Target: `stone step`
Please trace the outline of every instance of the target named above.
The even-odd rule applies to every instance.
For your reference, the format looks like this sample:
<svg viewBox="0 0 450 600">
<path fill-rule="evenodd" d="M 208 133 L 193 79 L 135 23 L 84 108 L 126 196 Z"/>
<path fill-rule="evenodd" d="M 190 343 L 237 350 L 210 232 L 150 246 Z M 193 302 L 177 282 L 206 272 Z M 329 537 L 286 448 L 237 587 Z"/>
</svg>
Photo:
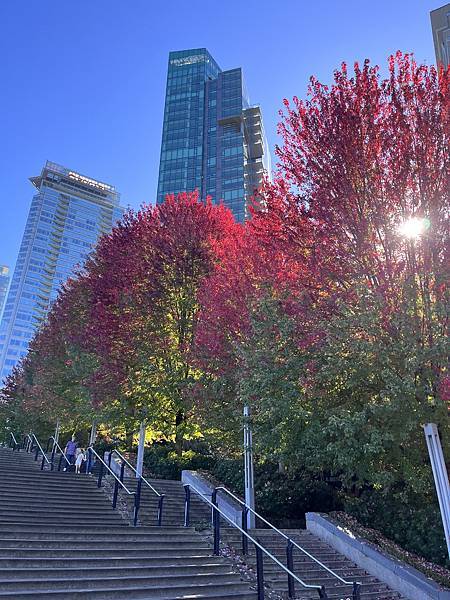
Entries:
<svg viewBox="0 0 450 600">
<path fill-rule="evenodd" d="M 207 558 L 211 557 L 211 548 L 206 545 L 202 547 L 196 546 L 177 547 L 173 549 L 169 548 L 161 549 L 147 548 L 137 549 L 134 547 L 122 549 L 116 547 L 112 548 L 105 548 L 102 546 L 96 546 L 90 545 L 86 548 L 76 549 L 67 546 L 55 548 L 51 547 L 39 548 L 26 547 L 22 548 L 0 545 L 0 558 L 10 558 L 15 557 L 24 558 L 28 557 L 43 558 L 62 558 L 105 557 L 117 558 L 128 557 L 130 558 L 137 557 L 141 558 L 150 555 L 156 559 L 164 561 L 173 556 L 183 556 L 187 557 L 200 556 Z"/>
<path fill-rule="evenodd" d="M 167 534 L 167 532 L 155 533 L 135 533 L 127 530 L 125 533 L 115 532 L 104 533 L 98 532 L 70 533 L 70 540 L 75 541 L 110 542 L 118 543 L 129 542 L 157 544 L 161 541 L 176 543 L 184 543 L 188 541 L 199 539 L 195 534 L 184 534 L 183 532 Z M 43 532 L 29 531 L 25 533 L 22 531 L 6 531 L 3 527 L 0 533 L 0 540 L 22 540 L 25 536 L 27 540 L 38 540 L 44 542 L 53 541 L 58 542 L 66 540 L 69 534 L 66 532 L 61 532 L 47 531 Z"/>
<path fill-rule="evenodd" d="M 26 570 L 35 569 L 55 569 L 57 570 L 69 568 L 102 568 L 117 567 L 121 568 L 130 567 L 144 567 L 165 570 L 173 566 L 177 568 L 191 567 L 197 569 L 211 566 L 212 565 L 224 565 L 229 569 L 229 564 L 227 560 L 219 557 L 206 557 L 202 555 L 177 556 L 173 555 L 160 557 L 147 554 L 141 557 L 131 557 L 127 555 L 123 557 L 93 557 L 87 558 L 83 555 L 69 558 L 61 558 L 57 556 L 53 558 L 34 557 L 22 558 L 0 558 L 0 569 L 4 570 L 9 569 L 22 569 Z"/>
<path fill-rule="evenodd" d="M 87 537 L 83 540 L 70 539 L 70 544 L 73 549 L 89 548 L 93 546 L 105 549 L 118 549 L 122 550 L 127 548 L 136 549 L 142 548 L 143 549 L 148 548 L 152 550 L 159 549 L 165 549 L 202 548 L 207 546 L 199 536 L 192 536 L 192 538 L 171 540 L 172 539 L 159 539 L 150 543 L 148 540 L 133 539 L 129 540 L 116 539 L 108 541 L 99 540 L 96 545 L 95 539 L 91 540 Z M 33 539 L 28 537 L 19 539 L 11 538 L 4 538 L 0 532 L 0 547 L 4 548 L 8 547 L 15 548 L 35 548 L 39 549 L 52 548 L 50 549 L 65 548 L 68 546 L 67 538 L 53 539 L 48 540 L 39 538 Z"/>
<path fill-rule="evenodd" d="M 186 600 L 191 597 L 200 600 L 210 598 L 220 600 L 256 600 L 257 596 L 255 592 L 241 590 L 225 589 L 221 586 L 222 589 L 216 590 L 212 585 L 197 586 L 193 591 L 193 594 L 186 595 L 186 589 L 156 590 L 154 588 L 128 587 L 121 586 L 120 589 L 108 587 L 95 590 L 87 588 L 70 589 L 70 600 L 130 600 L 131 597 L 134 600 L 144 599 L 149 600 L 156 598 L 167 600 Z M 41 600 L 69 600 L 66 591 L 50 590 L 42 591 L 0 592 L 0 597 L 11 598 L 14 600 L 28 600 L 32 599 Z"/>
<path fill-rule="evenodd" d="M 218 574 L 212 576 L 208 574 L 189 577 L 188 575 L 144 576 L 111 576 L 107 578 L 103 577 L 86 577 L 81 580 L 63 577 L 59 578 L 25 579 L 6 580 L 0 577 L 0 592 L 13 591 L 19 592 L 24 591 L 51 590 L 62 589 L 68 592 L 81 586 L 85 589 L 103 588 L 108 587 L 114 589 L 144 588 L 148 591 L 163 593 L 177 589 L 192 594 L 203 586 L 213 587 L 214 591 L 224 590 L 239 591 L 247 584 L 236 581 L 234 574 Z"/>
<path fill-rule="evenodd" d="M 78 523 L 82 523 L 85 525 L 89 523 L 97 524 L 114 525 L 119 524 L 118 519 L 120 519 L 120 515 L 114 515 L 113 518 L 90 517 L 84 514 L 80 517 L 73 515 L 62 517 L 53 517 L 51 513 L 46 516 L 34 517 L 33 520 L 35 524 L 47 524 L 47 526 L 60 525 L 71 523 L 75 525 Z M 0 516 L 0 533 L 5 523 L 9 523 L 13 522 L 18 523 L 28 523 L 31 517 L 18 514 L 11 517 L 5 518 Z"/>
<path fill-rule="evenodd" d="M 132 527 L 124 521 L 119 521 L 117 525 L 110 526 L 93 524 L 88 526 L 79 525 L 75 526 L 66 524 L 53 526 L 51 532 L 54 533 L 63 533 L 69 536 L 71 533 L 80 534 L 99 533 L 125 535 L 131 533 L 134 535 L 148 535 L 152 534 L 159 535 L 163 534 L 169 536 L 173 534 L 185 535 L 186 536 L 196 534 L 193 527 L 145 526 Z M 48 526 L 32 523 L 16 523 L 12 522 L 5 525 L 2 529 L 1 533 L 12 532 L 20 532 L 23 534 L 29 532 L 49 532 Z"/>
</svg>

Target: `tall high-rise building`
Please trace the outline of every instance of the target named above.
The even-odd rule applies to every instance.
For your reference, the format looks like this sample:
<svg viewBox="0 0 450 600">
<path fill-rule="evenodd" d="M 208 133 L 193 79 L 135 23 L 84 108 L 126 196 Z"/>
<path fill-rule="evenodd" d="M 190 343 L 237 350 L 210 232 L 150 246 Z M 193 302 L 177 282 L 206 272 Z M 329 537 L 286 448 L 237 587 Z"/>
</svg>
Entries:
<svg viewBox="0 0 450 600">
<path fill-rule="evenodd" d="M 248 200 L 262 181 L 264 171 L 270 172 L 270 162 L 264 135 L 260 106 L 251 106 L 245 90 L 241 68 L 223 71 L 205 48 L 172 52 L 169 54 L 166 94 L 157 198 L 158 203 L 163 202 L 167 194 L 198 189 L 203 199 L 210 194 L 215 202 L 223 201 L 234 213 L 236 218 L 241 221 L 245 218 Z"/>
<path fill-rule="evenodd" d="M 450 2 L 445 5 L 430 12 L 431 23 L 436 57 L 436 63 L 445 65 L 443 67 L 448 67 L 450 63 Z"/>
<path fill-rule="evenodd" d="M 7 293 L 10 279 L 9 274 L 9 267 L 0 264 L 0 320 L 2 313 Z"/>
<path fill-rule="evenodd" d="M 29 342 L 36 328 L 45 317 L 49 307 L 56 297 L 61 285 L 73 272 L 76 266 L 83 264 L 87 255 L 94 246 L 101 235 L 110 231 L 114 223 L 122 217 L 123 210 L 119 205 L 119 194 L 113 186 L 82 175 L 72 170 L 51 162 L 47 161 L 39 176 L 30 178 L 37 191 L 32 201 L 0 327 L 0 380 L 9 374 L 20 358 L 26 354 Z"/>
</svg>

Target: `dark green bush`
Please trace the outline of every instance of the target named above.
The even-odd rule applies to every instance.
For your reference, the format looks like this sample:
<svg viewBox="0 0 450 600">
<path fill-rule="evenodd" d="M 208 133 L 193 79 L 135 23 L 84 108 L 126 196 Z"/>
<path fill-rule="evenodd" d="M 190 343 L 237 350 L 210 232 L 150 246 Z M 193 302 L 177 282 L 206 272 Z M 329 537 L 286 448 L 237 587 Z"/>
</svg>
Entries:
<svg viewBox="0 0 450 600">
<path fill-rule="evenodd" d="M 144 450 L 144 465 L 154 478 L 181 480 L 181 470 L 209 470 L 214 466 L 215 460 L 213 457 L 197 453 L 192 450 L 186 450 L 180 457 L 176 453 L 173 444 L 156 444 Z"/>
<path fill-rule="evenodd" d="M 342 504 L 333 488 L 325 482 L 315 479 L 305 472 L 285 473 L 278 473 L 278 464 L 266 462 L 255 464 L 255 502 L 257 511 L 274 524 L 283 527 L 305 527 L 305 513 L 310 511 L 327 512 L 340 509 Z M 236 493 L 243 495 L 243 465 L 242 460 L 219 460 L 211 471 L 214 478 Z"/>
<path fill-rule="evenodd" d="M 362 524 L 377 530 L 405 549 L 417 554 L 435 563 L 448 567 L 449 563 L 440 513 L 436 499 L 410 494 L 408 496 L 397 494 L 387 496 L 374 490 L 367 490 L 358 498 L 344 498 L 345 511 L 352 515 Z"/>
</svg>

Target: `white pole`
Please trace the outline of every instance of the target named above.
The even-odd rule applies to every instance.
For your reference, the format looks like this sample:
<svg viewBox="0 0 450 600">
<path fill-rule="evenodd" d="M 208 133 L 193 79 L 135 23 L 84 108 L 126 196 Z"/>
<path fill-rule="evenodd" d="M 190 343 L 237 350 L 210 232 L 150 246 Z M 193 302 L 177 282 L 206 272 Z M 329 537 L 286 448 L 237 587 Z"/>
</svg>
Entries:
<svg viewBox="0 0 450 600">
<path fill-rule="evenodd" d="M 450 491 L 448 475 L 436 424 L 429 423 L 423 426 L 432 468 L 434 479 L 444 530 L 449 557 L 450 557 Z"/>
<path fill-rule="evenodd" d="M 139 439 L 136 468 L 137 473 L 136 474 L 136 478 L 142 475 L 143 464 L 144 452 L 144 448 L 146 429 L 146 422 L 142 421 L 140 425 Z"/>
<path fill-rule="evenodd" d="M 60 420 L 58 419 L 56 424 L 54 436 L 54 444 L 59 443 L 60 424 Z"/>
<path fill-rule="evenodd" d="M 92 423 L 91 430 L 89 438 L 89 446 L 95 445 L 94 444 L 96 439 L 97 433 L 97 425 L 95 419 Z"/>
<path fill-rule="evenodd" d="M 245 502 L 247 506 L 254 510 L 255 508 L 254 483 L 253 458 L 252 449 L 252 434 L 250 422 L 250 410 L 249 406 L 244 406 L 244 472 Z M 250 529 L 255 527 L 255 515 L 249 510 L 247 520 L 247 527 Z"/>
</svg>

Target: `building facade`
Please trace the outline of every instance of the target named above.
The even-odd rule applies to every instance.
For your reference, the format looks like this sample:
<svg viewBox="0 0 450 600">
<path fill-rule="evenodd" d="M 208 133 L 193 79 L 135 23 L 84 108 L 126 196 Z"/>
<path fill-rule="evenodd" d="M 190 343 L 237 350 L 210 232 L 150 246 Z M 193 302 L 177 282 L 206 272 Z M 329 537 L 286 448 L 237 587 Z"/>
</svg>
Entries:
<svg viewBox="0 0 450 600">
<path fill-rule="evenodd" d="M 3 309 L 7 294 L 10 279 L 9 272 L 9 267 L 0 264 L 0 320 L 2 315 Z"/>
<path fill-rule="evenodd" d="M 437 64 L 442 64 L 446 67 L 448 67 L 450 63 L 450 3 L 447 4 L 435 10 L 431 11 L 430 16 Z"/>
<path fill-rule="evenodd" d="M 60 165 L 47 161 L 39 176 L 30 178 L 37 191 L 32 200 L 18 257 L 0 326 L 0 381 L 11 372 L 14 366 L 27 352 L 28 345 L 37 327 L 45 317 L 61 286 L 73 272 L 76 266 L 83 264 L 87 256 L 101 235 L 110 231 L 114 223 L 122 217 L 123 210 L 119 205 L 119 194 L 113 186 L 82 175 Z"/>
<path fill-rule="evenodd" d="M 211 196 L 216 203 L 222 201 L 232 210 L 238 221 L 243 221 L 247 213 L 247 204 L 254 191 L 262 182 L 264 172 L 270 173 L 270 162 L 264 135 L 260 106 L 250 106 L 244 85 L 241 68 L 223 71 L 205 48 L 180 51 L 170 52 L 169 57 L 157 198 L 158 203 L 163 202 L 167 194 L 198 189 L 202 199 Z"/>
</svg>

